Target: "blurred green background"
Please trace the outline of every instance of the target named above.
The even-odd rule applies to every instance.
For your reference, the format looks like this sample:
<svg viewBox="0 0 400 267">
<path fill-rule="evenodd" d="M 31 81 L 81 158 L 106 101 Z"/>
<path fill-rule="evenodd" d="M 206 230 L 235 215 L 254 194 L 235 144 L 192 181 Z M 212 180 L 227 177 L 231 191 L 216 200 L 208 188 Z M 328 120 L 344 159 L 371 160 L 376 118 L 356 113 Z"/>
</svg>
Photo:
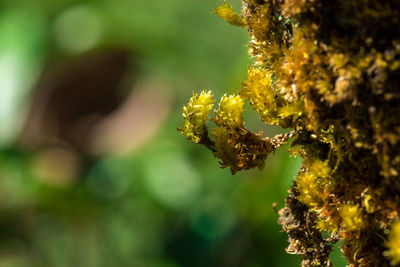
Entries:
<svg viewBox="0 0 400 267">
<path fill-rule="evenodd" d="M 225 92 L 236 92 L 252 61 L 247 54 L 247 33 L 245 29 L 231 26 L 211 12 L 222 1 L 210 0 L 187 1 L 183 0 L 94 0 L 90 1 L 68 0 L 1 0 L 0 6 L 0 266 L 285 266 L 298 266 L 299 258 L 285 253 L 287 238 L 276 222 L 278 218 L 272 207 L 275 202 L 280 209 L 301 161 L 292 157 L 282 148 L 268 158 L 264 171 L 252 170 L 232 176 L 228 169 L 221 169 L 216 159 L 204 148 L 190 143 L 175 130 L 182 122 L 182 108 L 195 90 L 212 89 L 218 99 Z M 283 131 L 260 124 L 257 114 L 247 104 L 245 115 L 246 125 L 257 132 L 263 130 L 267 137 Z M 230 0 L 236 10 L 240 10 L 240 0 Z"/>
</svg>

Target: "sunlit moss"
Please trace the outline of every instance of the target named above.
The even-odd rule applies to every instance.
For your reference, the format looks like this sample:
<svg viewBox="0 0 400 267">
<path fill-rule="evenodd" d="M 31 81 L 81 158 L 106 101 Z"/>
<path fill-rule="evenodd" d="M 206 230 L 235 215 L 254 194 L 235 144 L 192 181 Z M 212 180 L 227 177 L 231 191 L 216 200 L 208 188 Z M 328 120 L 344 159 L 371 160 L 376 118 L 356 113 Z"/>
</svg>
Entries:
<svg viewBox="0 0 400 267">
<path fill-rule="evenodd" d="M 215 13 L 224 20 L 233 25 L 238 26 L 244 26 L 246 25 L 244 20 L 233 10 L 232 6 L 225 3 L 223 4 L 217 8 L 215 8 Z"/>
<path fill-rule="evenodd" d="M 322 162 L 318 160 L 315 160 L 310 163 L 308 168 L 302 173 L 297 177 L 296 181 L 300 195 L 299 194 L 298 198 L 301 202 L 312 208 L 321 208 L 323 201 L 323 194 L 330 182 L 328 178 L 330 177 L 330 167 L 328 166 L 328 162 Z"/>
<path fill-rule="evenodd" d="M 266 124 L 280 126 L 293 129 L 289 137 L 294 137 L 290 150 L 303 158 L 303 165 L 290 191 L 285 206 L 280 212 L 280 223 L 289 237 L 288 252 L 303 255 L 302 266 L 331 266 L 329 255 L 332 243 L 343 241 L 342 252 L 352 266 L 389 266 L 391 261 L 382 255 L 386 248 L 384 238 L 379 238 L 390 228 L 390 222 L 399 220 L 400 200 L 398 196 L 400 192 L 400 96 L 399 92 L 400 78 L 400 30 L 399 26 L 400 2 L 394 1 L 363 0 L 326 2 L 302 0 L 272 1 L 244 0 L 242 4 L 242 18 L 249 32 L 249 54 L 254 58 L 254 64 L 248 68 L 247 78 L 238 94 L 243 100 L 248 99 L 252 107 Z M 266 157 L 289 138 L 264 138 L 245 129 L 241 116 L 242 104 L 228 104 L 233 101 L 224 96 L 214 120 L 219 128 L 213 130 L 214 144 L 210 141 L 204 142 L 220 160 L 223 167 L 231 167 L 232 172 L 255 167 L 262 167 Z M 395 258 L 395 245 L 391 245 L 388 254 Z M 321 235 L 322 230 L 328 232 L 328 238 Z M 240 16 L 235 14 L 233 19 L 224 19 L 233 21 Z M 387 244 L 395 244 L 394 240 Z M 392 262 L 400 263 L 400 259 Z"/>
<path fill-rule="evenodd" d="M 188 104 L 183 108 L 184 125 L 178 129 L 184 136 L 195 143 L 199 143 L 202 136 L 206 130 L 205 124 L 208 120 L 208 117 L 215 101 L 211 92 L 212 91 L 202 91 L 200 94 L 194 93 Z"/>
<path fill-rule="evenodd" d="M 338 226 L 337 222 L 329 218 L 321 218 L 316 221 L 316 226 L 319 230 L 324 232 L 327 231 L 331 232 L 332 233 L 336 233 L 338 230 Z"/>
<path fill-rule="evenodd" d="M 354 231 L 361 230 L 361 227 L 362 229 L 364 222 L 363 224 L 362 210 L 356 205 L 348 204 L 344 204 L 340 210 L 340 214 L 342 218 L 342 224 L 344 228 L 348 231 Z"/>
<path fill-rule="evenodd" d="M 388 249 L 385 253 L 385 256 L 389 257 L 391 260 L 392 265 L 395 265 L 400 263 L 400 221 L 396 221 L 391 227 L 386 245 Z"/>
<path fill-rule="evenodd" d="M 273 74 L 270 70 L 256 67 L 251 67 L 248 71 L 247 81 L 243 82 L 241 92 L 240 90 L 240 95 L 249 99 L 252 106 L 260 115 L 262 120 L 267 123 L 279 125 L 286 127 L 290 122 L 298 117 L 302 114 L 301 106 L 297 103 L 290 103 L 281 97 L 275 88 Z"/>
<path fill-rule="evenodd" d="M 231 171 L 233 174 L 241 170 L 254 168 L 256 167 L 260 169 L 264 168 L 265 160 L 269 154 L 279 147 L 279 143 L 275 143 L 276 139 L 262 138 L 261 134 L 255 134 L 244 128 L 234 129 L 236 128 L 229 128 L 222 126 L 212 130 L 212 134 L 214 138 L 214 155 L 221 160 L 220 163 L 223 168 L 230 167 Z M 282 143 L 286 142 L 287 138 L 281 141 Z"/>
<path fill-rule="evenodd" d="M 298 197 L 299 200 L 303 203 L 310 207 L 315 208 L 321 206 L 322 202 L 322 195 L 321 188 L 317 182 L 316 177 L 308 173 L 301 173 L 296 180 L 296 181 L 300 195 Z"/>
<path fill-rule="evenodd" d="M 277 112 L 277 103 L 275 100 L 276 93 L 272 87 L 272 73 L 265 69 L 251 67 L 248 71 L 247 81 L 243 83 L 243 87 L 240 93 L 243 97 L 249 98 L 251 104 L 256 111 L 261 115 L 261 119 L 266 122 L 272 124 L 278 124 L 280 120 L 276 118 Z"/>
<path fill-rule="evenodd" d="M 375 212 L 377 208 L 376 207 L 374 204 L 374 200 L 372 196 L 370 194 L 366 193 L 363 197 L 363 206 L 365 209 L 367 213 L 371 213 Z"/>
<path fill-rule="evenodd" d="M 330 177 L 330 172 L 331 170 L 328 164 L 328 161 L 323 161 L 323 162 L 319 160 L 314 160 L 311 164 L 310 168 L 309 169 L 310 175 L 311 173 L 314 177 L 318 177 L 321 179 L 325 179 Z"/>
<path fill-rule="evenodd" d="M 215 123 L 220 126 L 226 126 L 232 128 L 238 128 L 243 125 L 243 119 L 241 114 L 243 111 L 244 100 L 240 96 L 236 96 L 230 95 L 231 96 L 224 95 L 221 99 L 219 105 L 219 109 L 215 111 Z"/>
</svg>

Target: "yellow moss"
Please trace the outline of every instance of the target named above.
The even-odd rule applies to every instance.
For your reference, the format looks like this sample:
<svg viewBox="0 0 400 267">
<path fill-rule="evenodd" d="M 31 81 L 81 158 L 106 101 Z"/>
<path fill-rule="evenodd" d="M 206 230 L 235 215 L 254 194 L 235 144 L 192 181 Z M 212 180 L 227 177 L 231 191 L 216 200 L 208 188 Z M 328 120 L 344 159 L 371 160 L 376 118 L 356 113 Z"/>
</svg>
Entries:
<svg viewBox="0 0 400 267">
<path fill-rule="evenodd" d="M 296 118 L 302 115 L 302 110 L 303 108 L 301 104 L 297 103 L 293 103 L 291 104 L 287 104 L 284 106 L 283 106 L 278 109 L 278 116 L 283 119 L 286 118 Z"/>
<path fill-rule="evenodd" d="M 293 16 L 299 14 L 302 10 L 306 3 L 306 0 L 291 0 L 289 1 L 285 1 L 282 6 L 283 12 L 286 16 L 287 15 Z"/>
<path fill-rule="evenodd" d="M 255 8 L 249 8 L 250 5 L 244 5 L 243 13 L 247 23 L 252 39 L 249 45 L 250 47 L 249 54 L 255 57 L 257 65 L 267 64 L 269 69 L 275 69 L 275 66 L 280 64 L 283 58 L 283 48 L 287 45 L 289 34 L 284 25 L 284 17 L 277 17 L 277 8 L 275 4 L 270 1 L 266 1 L 262 3 L 254 3 Z"/>
<path fill-rule="evenodd" d="M 392 71 L 396 71 L 395 70 L 399 69 L 400 65 L 400 61 L 396 60 L 398 61 L 394 61 L 390 66 L 390 70 Z"/>
<path fill-rule="evenodd" d="M 332 86 L 331 81 L 328 77 L 324 77 L 321 79 L 316 81 L 315 87 L 319 90 L 317 91 L 321 94 L 324 94 L 330 90 Z"/>
<path fill-rule="evenodd" d="M 292 46 L 285 51 L 285 59 L 280 66 L 279 75 L 280 78 L 279 85 L 283 87 L 288 97 L 296 99 L 305 92 L 309 91 L 312 88 L 316 87 L 317 82 L 318 83 L 321 91 L 325 91 L 328 86 L 321 81 L 328 79 L 326 74 L 319 66 L 322 60 L 320 55 L 317 53 L 318 47 L 311 41 L 312 34 L 312 30 L 308 28 L 301 28 L 303 29 L 296 28 L 293 33 Z"/>
<path fill-rule="evenodd" d="M 400 98 L 396 89 L 399 82 L 398 73 L 400 66 L 400 42 L 392 39 L 398 37 L 385 34 L 396 28 L 398 8 L 394 3 L 384 4 L 378 1 L 339 1 L 326 6 L 315 0 L 293 0 L 277 1 L 243 0 L 242 17 L 235 13 L 230 5 L 224 4 L 214 11 L 231 24 L 247 27 L 250 35 L 249 52 L 254 59 L 254 65 L 248 69 L 248 76 L 238 96 L 223 96 L 214 120 L 218 127 L 212 131 L 213 140 L 204 138 L 209 110 L 196 117 L 193 112 L 185 112 L 185 126 L 180 130 L 191 140 L 207 146 L 220 161 L 222 167 L 230 167 L 232 172 L 257 167 L 262 168 L 267 155 L 278 147 L 276 140 L 262 137 L 247 130 L 242 119 L 243 101 L 247 98 L 265 123 L 293 129 L 295 139 L 292 145 L 303 159 L 303 166 L 291 191 L 281 216 L 282 227 L 290 236 L 289 252 L 304 254 L 302 266 L 330 266 L 328 257 L 331 241 L 344 240 L 343 253 L 352 265 L 369 266 L 388 265 L 390 260 L 383 258 L 383 241 L 376 237 L 382 229 L 387 227 L 388 222 L 398 219 L 399 201 L 396 197 L 397 188 L 396 181 L 400 172 L 400 157 L 398 151 L 400 128 L 396 108 Z M 391 258 L 393 264 L 400 264 L 400 222 L 393 226 L 389 236 L 387 256 Z M 327 239 L 320 240 L 319 231 L 338 232 Z M 298 230 L 315 227 L 314 231 L 292 231 L 294 226 Z M 378 189 L 388 193 L 388 197 L 377 194 Z M 308 209 L 298 203 L 294 197 L 306 205 Z M 296 216 L 304 212 L 304 217 Z M 350 203 L 343 200 L 355 200 Z"/>
<path fill-rule="evenodd" d="M 251 28 L 253 36 L 259 41 L 270 41 L 268 42 L 274 41 L 269 38 L 273 32 L 273 30 L 271 26 L 272 18 L 271 10 L 268 3 L 264 3 L 266 4 L 258 5 L 258 6 L 256 10 L 255 9 L 256 14 L 251 17 L 249 21 L 249 27 Z"/>
<path fill-rule="evenodd" d="M 369 194 L 365 194 L 364 198 L 363 199 L 363 204 L 367 213 L 372 213 L 376 211 L 376 208 L 374 204 L 373 205 L 373 200 L 371 195 Z"/>
<path fill-rule="evenodd" d="M 215 13 L 221 18 L 231 24 L 237 26 L 244 26 L 246 25 L 245 21 L 241 18 L 241 16 L 236 13 L 233 9 L 232 6 L 225 3 L 220 6 L 221 7 L 215 8 Z"/>
<path fill-rule="evenodd" d="M 322 201 L 322 194 L 321 189 L 317 181 L 316 182 L 316 177 L 311 174 L 307 172 L 303 172 L 305 173 L 300 174 L 297 179 L 296 181 L 300 195 L 298 197 L 299 200 L 303 203 L 312 208 L 315 208 L 320 206 Z"/>
<path fill-rule="evenodd" d="M 319 141 L 321 141 L 321 142 L 333 145 L 334 141 L 334 137 L 335 129 L 334 125 L 328 125 L 330 126 L 326 129 L 320 129 L 320 133 L 318 137 L 319 137 Z"/>
<path fill-rule="evenodd" d="M 323 193 L 330 184 L 331 183 L 330 176 L 330 168 L 327 161 L 321 161 L 317 159 L 310 162 L 305 162 L 306 171 L 299 175 L 296 181 L 300 195 L 298 198 L 301 202 L 309 206 L 309 207 L 316 208 L 321 206 L 323 199 Z"/>
<path fill-rule="evenodd" d="M 391 227 L 391 229 L 389 233 L 388 240 L 386 243 L 386 247 L 389 249 L 385 252 L 385 256 L 389 257 L 391 260 L 392 265 L 395 265 L 400 263 L 400 221 L 396 221 Z"/>
<path fill-rule="evenodd" d="M 268 70 L 255 67 L 251 67 L 248 71 L 247 81 L 242 83 L 242 89 L 240 92 L 240 96 L 249 98 L 252 107 L 260 114 L 262 120 L 268 124 L 280 125 L 286 127 L 287 122 L 293 120 L 302 114 L 302 109 L 300 104 L 296 102 L 290 103 L 284 100 L 274 89 L 273 74 Z"/>
<path fill-rule="evenodd" d="M 186 138 L 196 143 L 200 142 L 201 138 L 207 130 L 204 124 L 208 121 L 211 110 L 215 101 L 211 91 L 203 91 L 199 94 L 195 93 L 194 92 L 192 97 L 187 105 L 183 107 L 183 111 L 184 125 L 178 129 Z"/>
<path fill-rule="evenodd" d="M 329 177 L 330 177 L 330 172 L 331 170 L 328 164 L 328 161 L 326 161 L 314 160 L 311 165 L 309 169 L 310 173 L 315 177 L 317 177 L 325 179 Z"/>
<path fill-rule="evenodd" d="M 217 128 L 213 129 L 212 133 L 214 137 L 214 154 L 217 158 L 221 159 L 220 163 L 223 168 L 230 167 L 233 174 L 240 170 L 249 169 L 256 167 L 262 169 L 264 165 L 267 155 L 275 149 L 273 145 L 259 135 L 250 132 L 244 128 L 229 128 L 222 126 Z"/>
<path fill-rule="evenodd" d="M 276 118 L 277 112 L 277 103 L 275 100 L 276 93 L 272 87 L 272 73 L 268 70 L 259 68 L 251 67 L 248 71 L 247 81 L 243 83 L 243 87 L 240 93 L 241 96 L 249 98 L 251 104 L 254 109 L 261 115 L 261 119 L 266 122 L 270 124 L 278 124 L 280 119 Z"/>
<path fill-rule="evenodd" d="M 243 119 L 241 114 L 243 111 L 244 100 L 239 96 L 229 95 L 231 96 L 224 95 L 221 99 L 219 105 L 219 109 L 214 112 L 216 117 L 213 121 L 219 126 L 224 126 L 232 128 L 238 128 L 243 126 Z"/>
<path fill-rule="evenodd" d="M 212 134 L 214 137 L 214 141 L 215 145 L 214 145 L 216 152 L 214 152 L 215 156 L 220 159 L 224 159 L 230 157 L 228 156 L 233 154 L 233 150 L 232 146 L 229 145 L 230 135 L 230 131 L 225 127 L 217 127 L 219 128 L 215 128 L 212 130 Z"/>
<path fill-rule="evenodd" d="M 376 59 L 375 61 L 378 67 L 384 68 L 387 67 L 388 63 L 386 59 L 385 61 L 383 54 L 382 56 L 382 53 L 377 53 L 376 55 Z"/>
<path fill-rule="evenodd" d="M 335 70 L 339 69 L 345 66 L 349 60 L 349 56 L 342 53 L 332 54 L 329 60 L 330 66 Z"/>
<path fill-rule="evenodd" d="M 342 224 L 345 230 L 350 231 L 355 231 L 360 230 L 363 226 L 362 210 L 356 205 L 348 204 L 344 204 L 341 209 L 340 213 L 342 220 Z"/>
<path fill-rule="evenodd" d="M 332 220 L 329 218 L 319 218 L 316 222 L 316 224 L 317 228 L 321 231 L 329 231 L 333 233 L 338 231 L 338 227 L 337 223 Z"/>
</svg>

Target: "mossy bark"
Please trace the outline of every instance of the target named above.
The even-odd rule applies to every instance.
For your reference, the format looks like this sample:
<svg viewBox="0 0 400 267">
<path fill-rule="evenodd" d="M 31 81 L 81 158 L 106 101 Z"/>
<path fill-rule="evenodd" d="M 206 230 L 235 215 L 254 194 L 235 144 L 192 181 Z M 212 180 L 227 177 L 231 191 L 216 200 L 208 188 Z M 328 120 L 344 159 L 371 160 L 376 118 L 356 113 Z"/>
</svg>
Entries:
<svg viewBox="0 0 400 267">
<path fill-rule="evenodd" d="M 342 251 L 351 266 L 388 266 L 400 263 L 400 234 L 388 234 L 399 219 L 400 192 L 400 1 L 396 0 L 244 0 L 241 17 L 250 34 L 249 53 L 254 57 L 255 61 L 239 95 L 248 100 L 264 122 L 294 129 L 291 135 L 295 137 L 291 144 L 291 153 L 299 155 L 303 158 L 303 165 L 286 201 L 286 206 L 280 212 L 280 223 L 289 236 L 288 253 L 303 254 L 302 266 L 331 266 L 329 255 L 332 243 L 342 240 Z M 251 164 L 252 158 L 248 157 L 245 166 L 235 166 L 235 159 L 225 163 L 224 167 L 230 166 L 235 171 L 261 165 Z M 231 136 L 222 141 L 235 146 L 235 142 L 240 139 Z M 256 150 L 252 155 L 240 154 L 241 158 L 260 153 L 265 158 L 268 153 Z M 214 147 L 216 156 L 228 153 L 219 147 Z M 230 14 L 221 16 L 227 20 L 238 17 Z M 242 140 L 240 145 L 246 147 L 246 140 Z"/>
</svg>

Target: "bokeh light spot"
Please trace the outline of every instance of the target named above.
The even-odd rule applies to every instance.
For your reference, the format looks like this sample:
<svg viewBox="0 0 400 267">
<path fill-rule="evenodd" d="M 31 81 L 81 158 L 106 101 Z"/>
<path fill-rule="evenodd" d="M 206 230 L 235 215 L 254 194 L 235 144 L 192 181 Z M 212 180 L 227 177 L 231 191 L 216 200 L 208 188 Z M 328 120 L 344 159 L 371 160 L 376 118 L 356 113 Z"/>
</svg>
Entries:
<svg viewBox="0 0 400 267">
<path fill-rule="evenodd" d="M 176 153 L 170 153 L 153 157 L 146 167 L 146 183 L 151 193 L 164 205 L 174 208 L 182 208 L 192 204 L 198 197 L 201 189 L 201 183 L 199 175 L 188 160 L 182 155 Z"/>
<path fill-rule="evenodd" d="M 66 10 L 57 17 L 54 24 L 54 33 L 56 41 L 61 48 L 72 53 L 77 53 L 86 51 L 96 46 L 101 39 L 102 31 L 102 26 L 101 21 L 93 8 L 86 6 L 77 6 Z"/>
</svg>

